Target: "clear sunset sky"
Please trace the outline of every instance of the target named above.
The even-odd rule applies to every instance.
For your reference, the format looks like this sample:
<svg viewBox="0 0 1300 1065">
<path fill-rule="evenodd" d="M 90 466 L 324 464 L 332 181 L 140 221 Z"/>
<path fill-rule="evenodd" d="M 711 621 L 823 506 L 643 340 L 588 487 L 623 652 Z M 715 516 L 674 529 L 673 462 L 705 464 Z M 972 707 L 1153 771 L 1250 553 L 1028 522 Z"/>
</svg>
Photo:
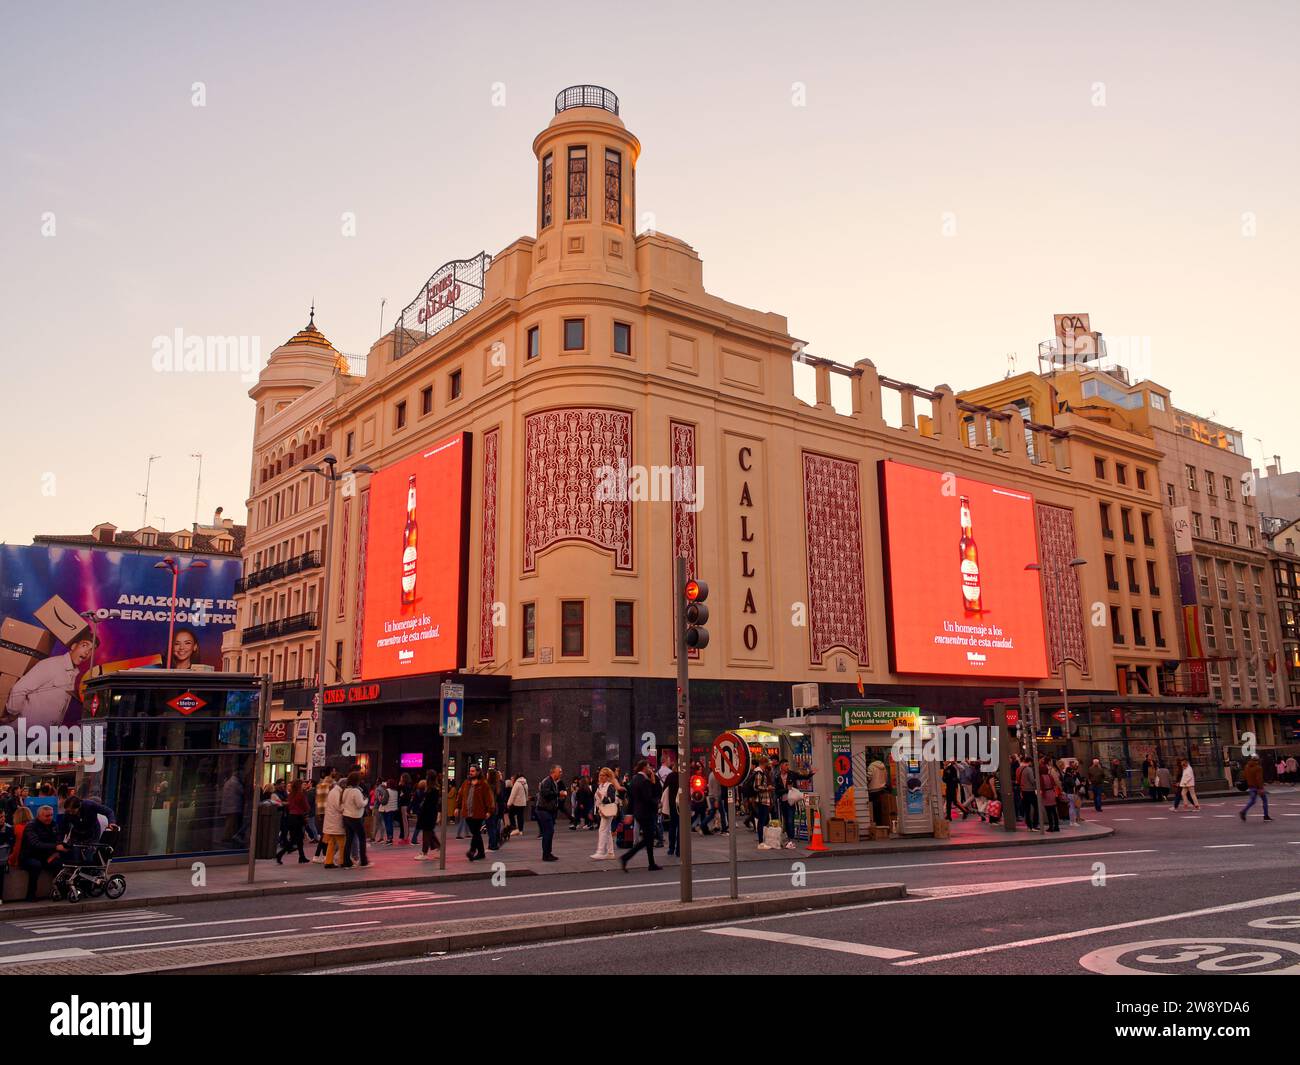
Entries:
<svg viewBox="0 0 1300 1065">
<path fill-rule="evenodd" d="M 148 455 L 156 453 L 148 520 L 174 529 L 194 519 L 195 452 L 203 452 L 202 520 L 218 505 L 243 522 L 254 408 L 237 374 L 157 374 L 153 338 L 174 333 L 258 336 L 263 357 L 303 325 L 314 298 L 317 323 L 342 351 L 363 353 L 400 308 L 444 260 L 498 250 L 535 227 L 533 137 L 550 119 L 559 88 L 592 81 L 619 93 L 624 121 L 642 140 L 637 207 L 703 256 L 706 287 L 725 299 L 784 314 L 812 352 L 849 362 L 870 356 L 883 373 L 924 385 L 974 386 L 1005 375 L 1010 351 L 1026 371 L 1056 312 L 1087 312 L 1108 338 L 1149 337 L 1153 377 L 1173 390 L 1175 404 L 1242 429 L 1251 458 L 1281 453 L 1284 469 L 1300 467 L 1295 394 L 1300 80 L 1300 4 L 1254 0 L 1218 3 L 533 3 L 8 3 L 0 36 L 0 342 L 3 358 L 0 540 L 25 543 L 37 532 L 84 532 L 100 520 L 138 527 Z M 342 236 L 342 213 L 355 212 L 356 237 Z M 194 82 L 202 82 L 207 105 L 193 107 Z"/>
</svg>

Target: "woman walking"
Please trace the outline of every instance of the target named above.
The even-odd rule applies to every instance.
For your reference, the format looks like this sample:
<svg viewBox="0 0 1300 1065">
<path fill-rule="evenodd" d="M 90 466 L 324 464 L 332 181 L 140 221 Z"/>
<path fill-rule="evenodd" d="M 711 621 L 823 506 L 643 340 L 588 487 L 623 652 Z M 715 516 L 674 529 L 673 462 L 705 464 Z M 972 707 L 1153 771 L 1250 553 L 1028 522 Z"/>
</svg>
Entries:
<svg viewBox="0 0 1300 1065">
<path fill-rule="evenodd" d="M 595 791 L 596 811 L 600 818 L 598 831 L 596 852 L 589 856 L 595 860 L 611 860 L 616 857 L 612 826 L 619 813 L 618 793 L 619 789 L 613 769 L 606 767 L 600 770 Z"/>
<path fill-rule="evenodd" d="M 429 859 L 430 852 L 439 850 L 440 846 L 437 834 L 437 828 L 441 804 L 441 793 L 437 775 L 430 774 L 421 784 L 424 794 L 417 813 L 416 832 L 421 835 L 421 852 L 415 856 L 415 860 L 424 861 Z"/>
<path fill-rule="evenodd" d="M 1057 807 L 1057 800 L 1059 793 L 1059 782 L 1054 769 L 1048 760 L 1044 759 L 1040 765 L 1040 776 L 1039 781 L 1040 795 L 1046 822 L 1045 832 L 1060 832 L 1060 827 L 1059 815 Z"/>
<path fill-rule="evenodd" d="M 1191 808 L 1199 812 L 1201 808 L 1198 801 L 1195 790 L 1195 775 L 1189 762 L 1182 762 L 1183 768 L 1179 780 L 1179 787 L 1183 801 L 1189 804 Z"/>
<path fill-rule="evenodd" d="M 397 794 L 398 822 L 401 841 L 406 844 L 411 836 L 411 812 L 410 808 L 414 790 L 412 779 L 409 773 L 402 773 L 398 782 Z"/>
<path fill-rule="evenodd" d="M 386 786 L 382 785 L 377 789 L 377 796 L 382 793 L 382 801 L 381 810 L 383 818 L 384 840 L 387 845 L 392 845 L 394 841 L 394 832 L 399 812 L 399 794 L 396 781 L 389 780 Z"/>
<path fill-rule="evenodd" d="M 507 804 L 509 816 L 514 831 L 522 835 L 524 830 L 525 816 L 529 799 L 529 787 L 526 778 L 521 774 L 515 777 L 510 789 Z"/>
<path fill-rule="evenodd" d="M 770 821 L 773 787 L 769 767 L 770 763 L 766 757 L 759 758 L 757 769 L 752 776 L 754 799 L 754 815 L 759 849 L 773 849 L 763 841 L 764 831 Z"/>
<path fill-rule="evenodd" d="M 343 868 L 351 868 L 354 864 L 351 858 L 354 843 L 357 849 L 360 866 L 364 867 L 370 864 L 366 855 L 366 837 L 365 829 L 366 795 L 361 786 L 360 772 L 352 771 L 347 778 L 347 785 L 341 798 L 342 815 L 346 833 L 346 842 Z"/>
<path fill-rule="evenodd" d="M 342 806 L 343 787 L 334 781 L 326 796 L 322 818 L 322 839 L 325 845 L 324 868 L 338 868 L 343 866 L 346 855 L 346 828 L 343 817 Z"/>
</svg>

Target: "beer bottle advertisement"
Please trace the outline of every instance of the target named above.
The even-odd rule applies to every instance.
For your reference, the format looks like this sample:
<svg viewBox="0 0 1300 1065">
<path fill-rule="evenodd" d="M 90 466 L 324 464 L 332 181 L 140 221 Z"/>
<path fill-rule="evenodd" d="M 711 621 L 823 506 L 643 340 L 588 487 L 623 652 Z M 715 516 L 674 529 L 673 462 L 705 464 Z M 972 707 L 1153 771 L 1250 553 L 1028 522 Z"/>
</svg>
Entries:
<svg viewBox="0 0 1300 1065">
<path fill-rule="evenodd" d="M 380 469 L 371 477 L 365 537 L 365 586 L 360 675 L 367 680 L 454 670 L 461 665 L 465 585 L 462 562 L 467 526 L 466 464 L 469 458 L 469 434 L 458 434 Z"/>
<path fill-rule="evenodd" d="M 1040 562 L 1034 496 L 1021 490 L 887 460 L 881 464 L 881 484 L 890 591 L 891 651 L 895 672 L 940 675 L 1040 678 L 1048 674 L 1040 574 L 1024 567 Z"/>
</svg>

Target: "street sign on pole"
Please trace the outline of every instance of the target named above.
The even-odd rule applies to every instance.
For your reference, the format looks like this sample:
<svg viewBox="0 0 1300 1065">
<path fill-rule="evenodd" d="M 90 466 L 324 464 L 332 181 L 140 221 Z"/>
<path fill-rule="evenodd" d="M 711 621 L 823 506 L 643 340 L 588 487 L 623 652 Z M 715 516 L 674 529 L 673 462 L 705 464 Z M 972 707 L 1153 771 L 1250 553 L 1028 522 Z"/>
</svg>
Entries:
<svg viewBox="0 0 1300 1065">
<path fill-rule="evenodd" d="M 738 887 L 737 838 L 740 830 L 735 822 L 736 817 L 735 798 L 736 790 L 748 777 L 751 767 L 750 750 L 747 743 L 734 732 L 724 732 L 715 739 L 711 754 L 711 767 L 720 786 L 726 790 L 724 800 L 728 807 L 730 886 L 730 896 L 733 900 L 739 897 Z"/>
<path fill-rule="evenodd" d="M 739 786 L 749 774 L 750 750 L 744 740 L 733 732 L 724 732 L 715 739 L 712 749 L 711 765 L 721 787 L 732 788 Z"/>
<path fill-rule="evenodd" d="M 441 688 L 439 731 L 443 737 L 461 737 L 463 733 L 464 703 L 464 686 L 460 684 L 444 683 Z"/>
</svg>

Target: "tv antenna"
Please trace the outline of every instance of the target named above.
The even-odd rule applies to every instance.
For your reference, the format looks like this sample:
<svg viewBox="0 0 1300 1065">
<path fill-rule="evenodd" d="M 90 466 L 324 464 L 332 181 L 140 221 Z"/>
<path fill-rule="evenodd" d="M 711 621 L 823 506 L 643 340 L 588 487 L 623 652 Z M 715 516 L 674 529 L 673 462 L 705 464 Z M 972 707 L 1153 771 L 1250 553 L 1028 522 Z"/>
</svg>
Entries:
<svg viewBox="0 0 1300 1065">
<path fill-rule="evenodd" d="M 151 454 L 148 459 L 146 486 L 145 491 L 136 494 L 143 499 L 142 516 L 141 528 L 147 526 L 148 522 L 148 501 L 151 478 L 152 463 L 161 458 L 161 456 Z"/>
<path fill-rule="evenodd" d="M 196 480 L 196 493 L 194 517 L 194 525 L 196 530 L 198 523 L 200 501 L 202 462 L 203 457 L 202 453 L 191 453 L 190 457 L 195 457 L 198 461 L 198 470 Z"/>
</svg>

